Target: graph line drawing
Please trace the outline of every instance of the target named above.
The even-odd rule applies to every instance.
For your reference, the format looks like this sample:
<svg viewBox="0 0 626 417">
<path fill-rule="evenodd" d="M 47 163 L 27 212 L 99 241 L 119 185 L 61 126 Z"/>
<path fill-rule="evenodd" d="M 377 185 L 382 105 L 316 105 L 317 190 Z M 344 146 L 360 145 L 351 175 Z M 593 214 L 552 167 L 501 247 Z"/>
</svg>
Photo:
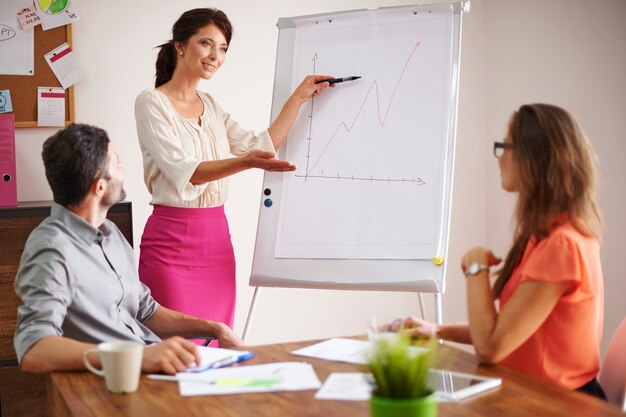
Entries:
<svg viewBox="0 0 626 417">
<path fill-rule="evenodd" d="M 368 90 L 362 101 L 356 114 L 350 123 L 343 121 L 339 124 L 324 146 L 318 157 L 311 164 L 311 143 L 313 136 L 314 98 L 311 99 L 311 104 L 309 112 L 309 130 L 306 138 L 307 142 L 306 165 L 304 175 L 294 175 L 303 179 L 312 178 L 341 179 L 349 180 L 385 182 L 389 183 L 396 182 L 424 185 L 426 183 L 421 178 L 401 179 L 382 178 L 346 176 L 338 173 L 335 175 L 324 175 L 323 172 L 318 175 L 312 175 L 313 171 L 335 139 L 341 129 L 350 134 L 360 117 L 364 108 L 373 92 L 375 93 L 376 106 L 378 119 L 378 124 L 382 129 L 385 125 L 397 91 L 403 79 L 407 69 L 415 53 L 420 46 L 419 40 L 413 48 L 406 61 L 395 84 L 392 94 L 385 110 L 381 113 L 381 108 L 379 88 L 377 80 L 372 81 Z M 318 56 L 316 52 L 312 58 L 314 75 Z"/>
<path fill-rule="evenodd" d="M 309 170 L 308 166 L 310 158 L 310 148 L 312 137 L 313 112 L 313 110 L 315 97 L 311 97 L 311 102 L 310 111 L 308 116 L 309 118 L 309 132 L 307 138 L 306 137 L 307 143 L 306 166 L 305 172 L 308 174 Z M 318 58 L 317 53 L 315 53 L 312 59 L 313 63 L 313 74 L 316 75 L 316 62 Z"/>
<path fill-rule="evenodd" d="M 427 183 L 419 177 L 418 178 L 404 179 L 406 178 L 398 179 L 387 178 L 373 177 L 361 177 L 352 175 L 350 176 L 343 176 L 338 174 L 334 175 L 323 175 L 323 173 L 320 175 L 311 175 L 313 174 L 305 175 L 295 175 L 295 177 L 304 178 L 334 179 L 341 180 L 364 181 L 372 182 L 393 183 L 401 183 L 421 185 L 425 185 Z"/>
</svg>

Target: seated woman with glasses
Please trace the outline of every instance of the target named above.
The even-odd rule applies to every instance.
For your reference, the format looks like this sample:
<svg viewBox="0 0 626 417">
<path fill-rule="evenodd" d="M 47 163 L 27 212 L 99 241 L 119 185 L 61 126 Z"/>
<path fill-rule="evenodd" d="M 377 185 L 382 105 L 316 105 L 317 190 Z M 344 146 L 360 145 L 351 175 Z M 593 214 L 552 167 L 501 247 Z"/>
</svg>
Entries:
<svg viewBox="0 0 626 417">
<path fill-rule="evenodd" d="M 500 167 L 502 189 L 517 193 L 513 243 L 500 268 L 492 273 L 490 269 L 502 261 L 489 249 L 479 247 L 469 250 L 460 262 L 467 281 L 468 323 L 438 325 L 411 317 L 394 321 L 389 330 L 403 330 L 419 337 L 435 337 L 457 342 L 473 344 L 480 362 L 486 364 L 496 363 L 528 373 L 571 390 L 577 390 L 605 398 L 596 380 L 600 362 L 600 347 L 603 323 L 603 282 L 599 246 L 602 222 L 594 197 L 596 173 L 592 146 L 572 116 L 560 107 L 544 104 L 522 105 L 511 117 L 506 138 L 494 144 L 494 152 Z M 492 288 L 489 278 L 492 274 L 497 278 Z M 494 305 L 499 298 L 499 309 Z"/>
</svg>

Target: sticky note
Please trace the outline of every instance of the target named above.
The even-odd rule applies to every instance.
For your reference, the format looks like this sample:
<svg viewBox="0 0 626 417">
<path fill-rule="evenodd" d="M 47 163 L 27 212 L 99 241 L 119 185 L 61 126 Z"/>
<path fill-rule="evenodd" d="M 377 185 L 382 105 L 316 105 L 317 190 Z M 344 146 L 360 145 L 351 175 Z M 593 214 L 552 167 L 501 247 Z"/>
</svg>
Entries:
<svg viewBox="0 0 626 417">
<path fill-rule="evenodd" d="M 26 7 L 17 12 L 17 16 L 23 30 L 29 29 L 41 23 L 42 21 L 35 7 Z"/>
</svg>

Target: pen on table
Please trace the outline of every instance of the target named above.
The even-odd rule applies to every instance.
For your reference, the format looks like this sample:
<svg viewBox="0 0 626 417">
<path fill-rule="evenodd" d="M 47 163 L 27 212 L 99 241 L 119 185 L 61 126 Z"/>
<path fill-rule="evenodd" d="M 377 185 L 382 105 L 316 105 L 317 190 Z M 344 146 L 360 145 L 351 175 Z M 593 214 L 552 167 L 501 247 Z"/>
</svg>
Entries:
<svg viewBox="0 0 626 417">
<path fill-rule="evenodd" d="M 240 355 L 236 355 L 212 362 L 202 368 L 194 369 L 189 370 L 188 372 L 195 373 L 199 373 L 207 370 L 220 368 L 254 357 L 254 353 L 250 352 Z"/>
<path fill-rule="evenodd" d="M 256 355 L 252 352 L 248 352 L 243 354 L 229 357 L 209 363 L 207 366 L 201 368 L 185 371 L 189 374 L 198 374 L 208 370 L 220 368 L 251 358 Z M 183 374 L 175 375 L 150 374 L 146 376 L 150 379 L 165 381 L 179 381 L 183 380 L 198 381 L 195 377 L 187 377 Z"/>
<path fill-rule="evenodd" d="M 350 76 L 348 77 L 336 78 L 324 80 L 317 81 L 316 84 L 318 84 L 324 82 L 328 82 L 331 84 L 335 84 L 348 81 L 353 81 L 361 78 L 361 76 Z"/>
</svg>

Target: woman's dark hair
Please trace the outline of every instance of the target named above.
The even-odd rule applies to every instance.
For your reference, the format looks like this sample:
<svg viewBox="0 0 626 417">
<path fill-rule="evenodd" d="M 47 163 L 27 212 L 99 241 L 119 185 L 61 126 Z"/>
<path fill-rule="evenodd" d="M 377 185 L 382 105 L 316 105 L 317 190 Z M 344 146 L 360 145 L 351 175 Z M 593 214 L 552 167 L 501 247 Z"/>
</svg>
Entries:
<svg viewBox="0 0 626 417">
<path fill-rule="evenodd" d="M 565 215 L 582 235 L 599 237 L 601 233 L 602 223 L 600 212 L 595 201 L 596 178 L 595 154 L 590 142 L 572 115 L 562 108 L 547 104 L 530 104 L 521 106 L 512 116 L 509 124 L 508 135 L 512 144 L 512 159 L 519 183 L 518 196 L 515 217 L 515 229 L 513 245 L 506 257 L 503 267 L 497 273 L 498 277 L 494 285 L 493 291 L 496 298 L 500 296 L 505 285 L 520 262 L 527 244 L 531 239 L 537 242 L 547 237 L 552 227 L 562 221 L 560 215 Z"/>
<path fill-rule="evenodd" d="M 72 124 L 49 138 L 43 143 L 42 157 L 45 169 L 45 173 L 53 194 L 54 201 L 64 206 L 73 206 L 81 204 L 88 194 L 94 180 L 105 177 L 107 173 L 109 137 L 103 129 L 84 124 Z"/>
<path fill-rule="evenodd" d="M 198 8 L 184 12 L 172 27 L 172 39 L 164 44 L 158 46 L 160 49 L 156 62 L 156 73 L 155 88 L 167 83 L 171 78 L 177 63 L 176 44 L 185 45 L 191 37 L 197 33 L 202 28 L 210 24 L 215 24 L 220 30 L 226 39 L 227 43 L 230 44 L 233 31 L 232 26 L 225 13 L 215 8 Z"/>
</svg>

